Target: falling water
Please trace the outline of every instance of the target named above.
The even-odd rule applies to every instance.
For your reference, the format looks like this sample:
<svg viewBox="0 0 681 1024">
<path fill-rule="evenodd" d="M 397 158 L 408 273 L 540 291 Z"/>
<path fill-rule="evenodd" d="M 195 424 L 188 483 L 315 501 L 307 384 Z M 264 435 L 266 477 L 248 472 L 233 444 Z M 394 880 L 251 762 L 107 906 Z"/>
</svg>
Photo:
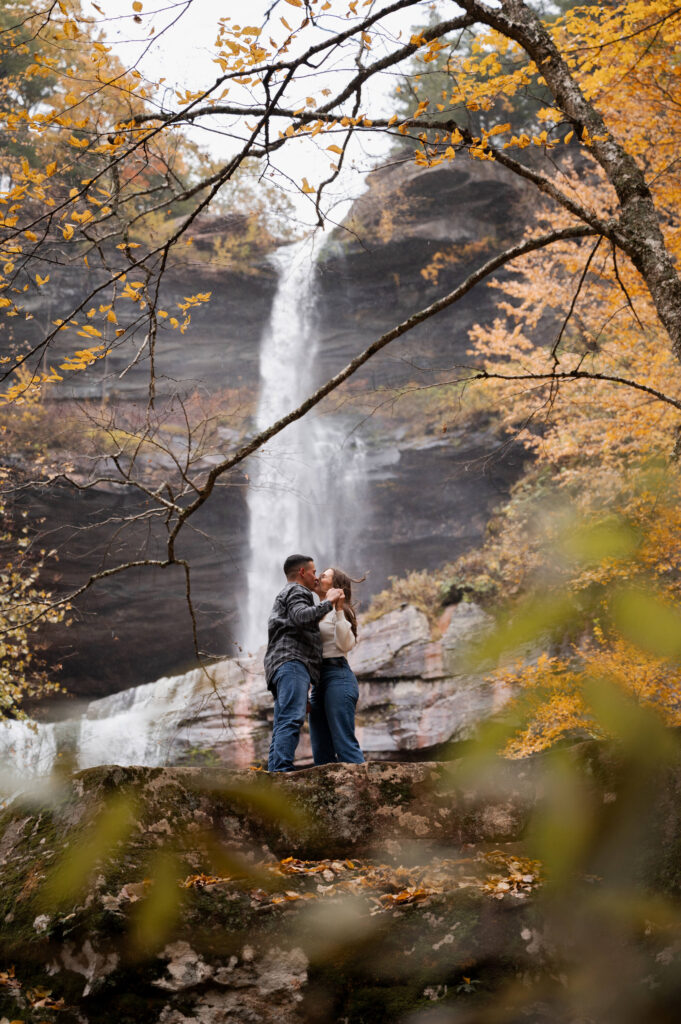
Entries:
<svg viewBox="0 0 681 1024">
<path fill-rule="evenodd" d="M 262 669 L 251 658 L 214 663 L 207 672 L 198 668 L 179 676 L 167 677 L 90 702 L 79 717 L 49 724 L 26 721 L 0 721 L 0 802 L 6 794 L 21 788 L 21 782 L 50 774 L 59 758 L 82 769 L 104 764 L 153 766 L 191 761 L 195 754 L 208 751 L 237 767 L 245 767 L 260 755 L 263 739 L 257 726 L 270 702 L 262 677 Z"/>
<path fill-rule="evenodd" d="M 357 528 L 363 474 L 364 448 L 357 438 L 347 442 L 347 429 L 336 417 L 310 415 L 286 428 L 252 460 L 248 497 L 250 554 L 247 607 L 243 630 L 247 650 L 255 651 L 266 641 L 267 619 L 274 597 L 283 584 L 282 563 L 287 555 L 298 551 L 316 558 L 318 566 L 343 561 L 352 537 L 347 525 Z M 256 429 L 262 430 L 293 409 L 314 389 L 319 340 L 314 314 L 316 268 L 313 241 L 308 239 L 278 250 L 273 259 L 279 272 L 279 283 L 267 329 L 262 341 L 260 361 L 260 394 L 256 418 Z"/>
</svg>

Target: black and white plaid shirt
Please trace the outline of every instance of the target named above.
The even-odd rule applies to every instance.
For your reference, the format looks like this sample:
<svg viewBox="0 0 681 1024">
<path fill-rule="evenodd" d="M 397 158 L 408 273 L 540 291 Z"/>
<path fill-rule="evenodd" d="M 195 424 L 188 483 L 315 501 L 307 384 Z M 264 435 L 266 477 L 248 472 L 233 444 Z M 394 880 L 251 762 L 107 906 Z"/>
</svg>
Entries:
<svg viewBox="0 0 681 1024">
<path fill-rule="evenodd" d="M 333 607 L 328 600 L 315 605 L 312 592 L 300 584 L 288 583 L 276 597 L 268 622 L 268 645 L 264 661 L 267 686 L 273 692 L 273 677 L 277 669 L 286 662 L 294 660 L 302 662 L 308 670 L 313 684 L 318 682 L 322 659 L 322 643 L 318 623 Z"/>
</svg>

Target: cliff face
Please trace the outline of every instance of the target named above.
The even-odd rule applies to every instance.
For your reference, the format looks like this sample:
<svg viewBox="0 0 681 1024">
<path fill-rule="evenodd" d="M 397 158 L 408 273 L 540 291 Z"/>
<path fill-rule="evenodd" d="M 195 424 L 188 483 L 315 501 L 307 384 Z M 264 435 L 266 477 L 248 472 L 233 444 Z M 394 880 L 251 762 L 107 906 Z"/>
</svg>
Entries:
<svg viewBox="0 0 681 1024">
<path fill-rule="evenodd" d="M 506 175 L 495 165 L 466 159 L 430 170 L 419 168 L 407 159 L 369 174 L 367 192 L 356 202 L 343 227 L 336 231 L 322 251 L 319 272 L 320 297 L 318 321 L 324 340 L 320 377 L 330 375 L 350 354 L 359 351 L 385 331 L 454 288 L 485 258 L 523 236 L 523 214 L 531 197 L 521 182 Z M 457 303 L 391 344 L 362 371 L 366 380 L 378 386 L 418 378 L 420 368 L 425 371 L 467 363 L 468 331 L 473 324 L 494 316 L 494 296 L 486 286 L 480 286 Z M 435 277 L 427 271 L 437 264 L 441 268 Z"/>
<path fill-rule="evenodd" d="M 343 563 L 351 572 L 371 572 L 361 594 L 364 606 L 392 575 L 435 567 L 481 542 L 487 521 L 521 471 L 525 452 L 514 446 L 504 446 L 489 415 L 458 424 L 454 414 L 445 434 L 426 434 L 412 421 L 408 430 L 370 411 L 383 402 L 381 389 L 430 379 L 430 371 L 464 361 L 471 323 L 492 314 L 492 295 L 484 287 L 391 347 L 366 367 L 356 387 L 369 395 L 368 404 L 358 413 L 336 412 L 338 443 L 362 447 L 361 497 L 344 496 L 334 551 L 314 553 L 320 561 Z M 346 223 L 323 245 L 317 269 L 315 323 L 320 342 L 315 374 L 320 380 L 338 369 L 375 337 L 461 280 L 481 253 L 495 251 L 520 233 L 519 220 L 526 199 L 517 184 L 508 184 L 495 166 L 461 163 L 425 172 L 408 163 L 376 171 Z M 77 600 L 71 630 L 49 628 L 43 636 L 51 661 L 64 665 L 62 679 L 71 693 L 89 699 L 189 668 L 193 654 L 181 573 L 158 574 L 145 570 L 116 578 Z M 213 394 L 232 388 L 253 398 L 257 389 L 259 343 L 269 317 L 276 286 L 274 270 L 264 258 L 243 275 L 217 269 L 206 256 L 211 230 L 206 226 L 196 261 L 168 274 L 161 303 L 168 308 L 196 291 L 213 291 L 210 303 L 194 311 L 189 333 L 163 332 L 156 354 L 161 396 L 174 388 Z M 182 543 L 182 552 L 192 563 L 201 650 L 215 657 L 233 656 L 239 636 L 248 556 L 247 465 L 216 492 Z M 45 581 L 58 594 L 70 592 L 101 564 L 101 551 L 112 548 L 125 557 L 151 557 L 161 549 L 142 529 L 120 534 L 120 516 L 143 511 L 144 505 L 133 492 L 98 489 L 84 495 L 59 487 L 20 495 L 15 506 L 38 522 L 48 548 L 59 547 L 59 562 L 47 569 Z M 148 368 L 143 360 L 122 376 L 135 344 L 114 351 L 106 362 L 74 377 L 73 394 L 138 408 L 146 396 Z M 438 252 L 446 254 L 437 281 L 421 274 Z M 74 299 L 80 286 L 76 276 L 65 275 L 63 295 Z M 234 443 L 227 410 L 222 446 L 225 451 Z M 54 309 L 35 309 L 36 325 L 51 320 Z M 95 520 L 108 522 L 107 528 L 92 528 Z"/>
<path fill-rule="evenodd" d="M 333 765 L 279 777 L 201 769 L 100 768 L 56 780 L 52 792 L 25 794 L 0 816 L 0 1014 L 35 1024 L 57 1015 L 64 1024 L 123 1024 L 383 1024 L 486 1019 L 562 1024 L 579 1019 L 627 1022 L 670 1021 L 679 996 L 679 858 L 679 755 L 640 778 L 640 756 L 592 743 L 571 750 L 552 773 L 542 757 L 519 762 Z M 576 877 L 550 877 L 534 855 L 543 814 L 550 813 L 558 784 L 578 799 L 570 813 L 588 826 L 578 847 L 553 856 L 554 870 L 577 863 Z"/>
</svg>

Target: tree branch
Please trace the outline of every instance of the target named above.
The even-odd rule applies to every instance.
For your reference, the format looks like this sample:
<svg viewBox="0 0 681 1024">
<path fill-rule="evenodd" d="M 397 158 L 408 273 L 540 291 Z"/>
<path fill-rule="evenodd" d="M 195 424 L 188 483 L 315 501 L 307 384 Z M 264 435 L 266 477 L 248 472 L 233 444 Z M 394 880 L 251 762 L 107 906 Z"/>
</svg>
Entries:
<svg viewBox="0 0 681 1024">
<path fill-rule="evenodd" d="M 496 270 L 515 259 L 556 242 L 593 236 L 596 232 L 588 227 L 577 226 L 555 231 L 524 241 L 492 258 L 470 275 L 454 290 L 385 333 L 359 354 L 338 373 L 321 386 L 294 410 L 254 436 L 249 442 L 211 469 L 199 494 L 179 515 L 168 541 L 168 559 L 173 560 L 175 540 L 185 521 L 201 507 L 209 497 L 218 479 L 225 473 L 241 463 L 289 425 L 300 419 L 351 376 L 370 359 L 393 341 L 455 303 L 473 288 Z"/>
</svg>

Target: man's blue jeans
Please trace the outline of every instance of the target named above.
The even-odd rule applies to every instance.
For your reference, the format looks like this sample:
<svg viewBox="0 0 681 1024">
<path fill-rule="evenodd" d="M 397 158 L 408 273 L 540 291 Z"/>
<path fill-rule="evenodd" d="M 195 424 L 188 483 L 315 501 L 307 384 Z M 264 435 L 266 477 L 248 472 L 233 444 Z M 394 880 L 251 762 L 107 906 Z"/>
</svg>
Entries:
<svg viewBox="0 0 681 1024">
<path fill-rule="evenodd" d="M 320 682 L 311 689 L 309 722 L 311 742 L 315 765 L 337 762 L 364 763 L 364 758 L 355 735 L 355 711 L 359 692 L 357 680 L 344 657 L 323 659 Z"/>
<path fill-rule="evenodd" d="M 273 679 L 275 695 L 273 731 L 268 760 L 268 772 L 289 772 L 294 770 L 294 756 L 299 741 L 300 731 L 305 720 L 310 679 L 309 672 L 302 662 L 295 660 L 283 663 L 275 672 Z"/>
</svg>

